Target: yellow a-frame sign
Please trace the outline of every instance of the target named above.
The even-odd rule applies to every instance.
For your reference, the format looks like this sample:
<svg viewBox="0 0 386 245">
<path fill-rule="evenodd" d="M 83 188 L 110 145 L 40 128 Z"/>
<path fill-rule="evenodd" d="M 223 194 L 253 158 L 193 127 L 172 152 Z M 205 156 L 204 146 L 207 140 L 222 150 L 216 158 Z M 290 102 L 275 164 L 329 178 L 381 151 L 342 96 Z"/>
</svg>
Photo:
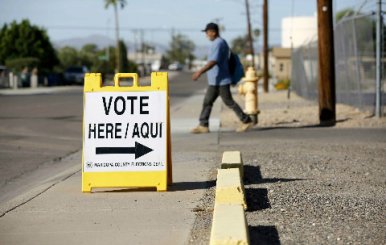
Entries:
<svg viewBox="0 0 386 245">
<path fill-rule="evenodd" d="M 154 187 L 159 191 L 167 191 L 167 185 L 172 183 L 172 173 L 170 127 L 170 120 L 167 73 L 163 72 L 151 73 L 151 86 L 140 86 L 138 82 L 138 75 L 134 73 L 117 73 L 114 78 L 114 86 L 102 86 L 102 78 L 100 73 L 89 73 L 85 75 L 84 94 L 83 137 L 82 178 L 82 192 L 91 192 L 92 188 L 131 188 Z M 134 81 L 132 86 L 120 86 L 120 78 L 130 78 Z"/>
</svg>

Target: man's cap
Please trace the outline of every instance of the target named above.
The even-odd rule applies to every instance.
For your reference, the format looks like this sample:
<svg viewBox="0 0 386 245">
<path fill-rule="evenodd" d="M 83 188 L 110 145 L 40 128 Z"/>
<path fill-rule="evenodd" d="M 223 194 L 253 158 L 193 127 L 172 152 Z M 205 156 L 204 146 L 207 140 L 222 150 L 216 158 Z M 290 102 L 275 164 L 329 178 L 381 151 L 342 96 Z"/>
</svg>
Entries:
<svg viewBox="0 0 386 245">
<path fill-rule="evenodd" d="M 202 31 L 202 32 L 206 32 L 208 30 L 213 30 L 217 32 L 219 32 L 219 28 L 217 24 L 213 23 L 209 23 L 205 26 L 207 27 L 203 30 Z"/>
</svg>

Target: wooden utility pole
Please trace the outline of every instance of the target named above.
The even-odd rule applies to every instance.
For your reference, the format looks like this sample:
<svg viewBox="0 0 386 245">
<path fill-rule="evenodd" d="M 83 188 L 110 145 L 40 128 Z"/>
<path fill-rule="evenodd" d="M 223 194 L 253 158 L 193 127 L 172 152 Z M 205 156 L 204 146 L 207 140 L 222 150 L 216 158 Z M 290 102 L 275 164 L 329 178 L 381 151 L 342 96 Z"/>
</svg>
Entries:
<svg viewBox="0 0 386 245">
<path fill-rule="evenodd" d="M 115 29 L 116 39 L 116 48 L 115 52 L 116 64 L 115 71 L 116 73 L 121 72 L 120 52 L 120 48 L 119 31 L 119 25 L 118 10 L 117 3 L 116 3 L 112 6 L 114 7 L 115 19 L 115 23 L 116 31 Z"/>
<path fill-rule="evenodd" d="M 331 126 L 335 125 L 336 117 L 336 109 L 335 86 L 335 70 L 334 47 L 333 22 L 332 0 L 317 0 L 318 26 L 318 40 L 319 62 L 319 82 L 318 86 L 319 92 L 319 116 L 320 124 L 323 125 Z"/>
<path fill-rule="evenodd" d="M 377 10 L 376 31 L 376 100 L 375 113 L 378 118 L 379 118 L 383 116 L 382 104 L 382 55 L 383 57 L 382 50 L 383 52 L 382 47 L 383 45 L 382 40 L 383 21 L 382 16 L 382 2 L 381 0 L 377 0 Z"/>
<path fill-rule="evenodd" d="M 250 15 L 249 0 L 245 0 L 246 11 L 247 15 L 247 27 L 248 35 L 249 51 L 252 56 L 252 60 L 251 64 L 254 69 L 255 67 L 254 53 L 253 40 L 251 26 Z"/>
<path fill-rule="evenodd" d="M 268 50 L 268 1 L 266 0 L 264 0 L 263 7 L 263 36 L 264 36 L 263 41 L 263 45 L 264 65 L 264 70 L 263 79 L 264 77 L 263 84 L 264 92 L 268 92 L 269 90 L 269 79 Z"/>
</svg>

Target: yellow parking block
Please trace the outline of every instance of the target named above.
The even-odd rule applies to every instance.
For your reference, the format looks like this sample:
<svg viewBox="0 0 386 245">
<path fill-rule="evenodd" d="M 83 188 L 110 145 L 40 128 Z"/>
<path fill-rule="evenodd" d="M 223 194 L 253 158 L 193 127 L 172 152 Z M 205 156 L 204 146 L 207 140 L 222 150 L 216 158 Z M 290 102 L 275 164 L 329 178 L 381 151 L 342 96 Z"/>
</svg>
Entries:
<svg viewBox="0 0 386 245">
<path fill-rule="evenodd" d="M 244 174 L 242 157 L 240 151 L 226 151 L 223 153 L 222 160 L 221 169 L 236 168 L 238 168 L 240 171 L 241 178 L 243 179 Z"/>
<path fill-rule="evenodd" d="M 248 227 L 245 216 L 244 210 L 242 205 L 231 205 L 222 204 L 218 205 L 215 205 L 211 232 L 210 241 L 210 245 L 240 245 L 249 244 Z"/>
<path fill-rule="evenodd" d="M 242 205 L 247 210 L 247 205 L 245 199 L 244 192 L 244 188 L 240 177 L 239 168 L 231 168 L 229 169 L 218 169 L 217 179 L 216 186 L 216 191 L 215 204 L 238 204 Z"/>
</svg>

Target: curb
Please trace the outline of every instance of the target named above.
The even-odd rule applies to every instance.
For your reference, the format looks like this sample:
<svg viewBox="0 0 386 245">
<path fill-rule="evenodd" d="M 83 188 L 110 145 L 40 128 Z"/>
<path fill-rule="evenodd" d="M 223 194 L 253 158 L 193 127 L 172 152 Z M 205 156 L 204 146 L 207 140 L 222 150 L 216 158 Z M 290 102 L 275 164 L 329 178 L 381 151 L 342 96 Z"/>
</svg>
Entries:
<svg viewBox="0 0 386 245">
<path fill-rule="evenodd" d="M 245 245 L 249 243 L 247 224 L 245 216 L 243 207 L 240 205 L 233 205 L 221 204 L 219 205 L 215 205 L 215 210 L 214 208 L 212 227 L 210 241 L 210 245 L 231 244 Z"/>
<path fill-rule="evenodd" d="M 230 168 L 228 169 L 218 169 L 216 185 L 216 191 L 215 204 L 238 204 L 242 205 L 245 210 L 247 209 L 247 205 L 245 200 L 244 189 L 240 176 L 240 172 L 238 168 Z"/>
<path fill-rule="evenodd" d="M 241 153 L 240 151 L 226 151 L 223 153 L 222 160 L 221 169 L 238 168 L 240 172 L 241 178 L 242 180 L 244 175 L 243 167 L 243 163 Z"/>
<path fill-rule="evenodd" d="M 218 170 L 216 185 L 215 203 L 212 224 L 210 239 L 210 245 L 231 244 L 249 244 L 248 226 L 245 215 L 245 211 L 247 207 L 245 199 L 244 188 L 241 176 L 243 172 L 243 164 L 241 154 L 239 151 L 227 151 L 223 153 L 221 169 Z"/>
</svg>

